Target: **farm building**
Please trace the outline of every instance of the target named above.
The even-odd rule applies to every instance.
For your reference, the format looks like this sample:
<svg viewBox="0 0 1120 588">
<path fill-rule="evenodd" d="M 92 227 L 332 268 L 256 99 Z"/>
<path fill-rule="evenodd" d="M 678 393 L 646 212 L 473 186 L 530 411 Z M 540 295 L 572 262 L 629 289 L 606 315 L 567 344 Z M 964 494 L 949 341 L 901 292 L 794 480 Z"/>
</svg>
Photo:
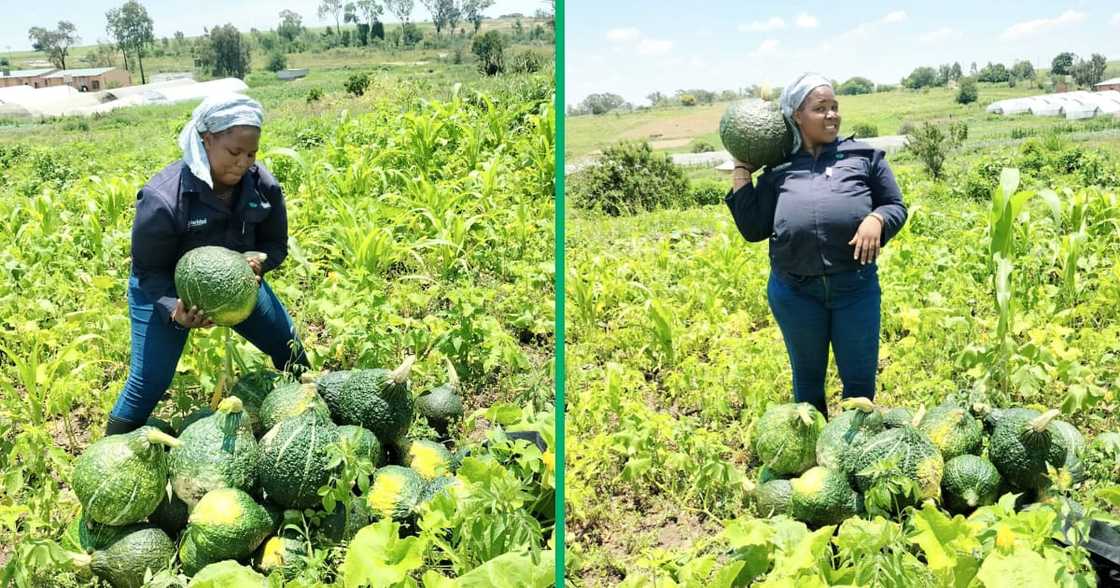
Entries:
<svg viewBox="0 0 1120 588">
<path fill-rule="evenodd" d="M 131 77 L 129 72 L 118 68 L 109 67 L 107 68 L 93 68 L 60 70 L 41 76 L 47 87 L 65 85 L 70 86 L 82 92 L 94 92 L 118 87 L 131 86 Z"/>
<path fill-rule="evenodd" d="M 989 113 L 1004 115 L 1028 113 L 1037 116 L 1063 116 L 1068 119 L 1080 119 L 1106 115 L 1120 115 L 1120 91 L 1108 90 L 1095 92 L 1079 91 L 1011 99 L 994 102 L 986 108 Z"/>
<path fill-rule="evenodd" d="M 41 68 L 39 69 L 9 70 L 0 71 L 0 88 L 26 86 L 33 88 L 45 87 L 47 85 L 41 77 L 56 71 L 56 68 Z"/>
<path fill-rule="evenodd" d="M 1102 81 L 1094 85 L 1094 90 L 1098 92 L 1105 91 L 1120 91 L 1120 77 Z"/>
</svg>

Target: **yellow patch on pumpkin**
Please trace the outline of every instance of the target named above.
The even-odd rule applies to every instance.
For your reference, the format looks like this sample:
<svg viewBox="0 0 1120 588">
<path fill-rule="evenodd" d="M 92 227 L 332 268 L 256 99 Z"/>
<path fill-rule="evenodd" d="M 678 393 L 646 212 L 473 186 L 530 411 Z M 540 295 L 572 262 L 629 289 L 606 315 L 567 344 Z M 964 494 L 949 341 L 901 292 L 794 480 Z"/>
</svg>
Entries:
<svg viewBox="0 0 1120 588">
<path fill-rule="evenodd" d="M 429 446 L 417 443 L 413 443 L 409 449 L 409 466 L 417 472 L 426 480 L 430 480 L 447 473 L 449 464 L 443 454 Z"/>
<path fill-rule="evenodd" d="M 825 467 L 817 466 L 806 471 L 798 478 L 791 480 L 791 488 L 798 494 L 805 496 L 814 494 L 822 491 L 829 472 Z"/>
<path fill-rule="evenodd" d="M 227 488 L 210 491 L 198 502 L 191 514 L 189 519 L 190 523 L 222 525 L 234 523 L 243 517 L 244 513 L 238 498 L 238 492 L 234 489 Z"/>
<path fill-rule="evenodd" d="M 405 484 L 405 479 L 389 474 L 376 477 L 372 488 L 367 499 L 368 506 L 374 511 L 387 517 L 391 517 L 396 506 L 400 499 L 401 492 Z"/>
</svg>

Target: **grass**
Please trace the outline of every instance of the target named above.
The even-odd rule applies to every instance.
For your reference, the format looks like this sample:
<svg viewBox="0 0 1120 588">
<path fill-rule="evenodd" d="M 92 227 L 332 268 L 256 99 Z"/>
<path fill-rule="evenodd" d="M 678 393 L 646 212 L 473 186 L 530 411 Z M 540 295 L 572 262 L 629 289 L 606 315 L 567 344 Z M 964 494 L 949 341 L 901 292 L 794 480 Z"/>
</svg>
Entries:
<svg viewBox="0 0 1120 588">
<path fill-rule="evenodd" d="M 876 94 L 839 97 L 842 117 L 842 135 L 856 124 L 862 123 L 877 126 L 880 136 L 898 134 L 902 123 L 931 122 L 935 124 L 963 121 L 969 124 L 969 143 L 1010 139 L 1014 129 L 1033 129 L 1044 131 L 1049 128 L 1069 125 L 1076 129 L 1102 125 L 1101 120 L 1067 121 L 1063 118 L 1023 116 L 1007 117 L 987 114 L 987 104 L 1003 99 L 1041 94 L 1039 88 L 1022 84 L 1010 89 L 1006 84 L 983 84 L 979 86 L 979 101 L 969 105 L 961 105 L 955 102 L 955 90 L 935 88 L 924 91 L 898 90 Z M 610 113 L 603 115 L 570 117 L 566 119 L 566 158 L 571 161 L 595 152 L 617 140 L 684 141 L 703 140 L 720 147 L 718 124 L 728 102 L 692 107 L 666 107 L 628 113 Z M 688 152 L 690 147 L 686 144 L 664 149 L 671 152 Z M 1120 128 L 1119 120 L 1112 128 Z"/>
</svg>

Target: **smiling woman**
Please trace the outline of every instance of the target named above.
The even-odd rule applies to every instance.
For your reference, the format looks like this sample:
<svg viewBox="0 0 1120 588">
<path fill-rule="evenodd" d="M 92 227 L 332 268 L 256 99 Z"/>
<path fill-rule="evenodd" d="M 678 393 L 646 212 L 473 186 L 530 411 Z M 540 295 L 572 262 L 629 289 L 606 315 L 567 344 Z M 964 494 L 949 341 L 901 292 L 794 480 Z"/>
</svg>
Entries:
<svg viewBox="0 0 1120 588">
<path fill-rule="evenodd" d="M 845 396 L 874 398 L 880 323 L 880 290 L 875 262 L 881 248 L 901 227 L 908 216 L 901 193 L 882 151 L 851 139 L 837 140 L 841 121 L 839 104 L 828 80 L 816 74 L 804 74 L 785 88 L 780 99 L 782 113 L 793 130 L 793 148 L 784 161 L 767 169 L 755 186 L 751 184 L 752 165 L 736 160 L 727 202 L 739 230 L 748 241 L 770 240 L 771 269 L 767 295 L 771 310 L 783 334 L 793 373 L 793 395 L 797 402 L 808 402 L 827 415 L 824 387 L 830 345 L 835 356 Z"/>
</svg>

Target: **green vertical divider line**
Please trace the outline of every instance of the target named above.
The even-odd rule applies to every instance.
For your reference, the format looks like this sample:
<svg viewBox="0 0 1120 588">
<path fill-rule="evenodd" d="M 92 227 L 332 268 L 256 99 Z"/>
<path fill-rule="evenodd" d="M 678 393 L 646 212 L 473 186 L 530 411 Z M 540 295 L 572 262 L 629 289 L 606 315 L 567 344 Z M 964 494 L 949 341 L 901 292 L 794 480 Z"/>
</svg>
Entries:
<svg viewBox="0 0 1120 588">
<path fill-rule="evenodd" d="M 565 486 L 564 482 L 565 462 L 565 301 L 565 269 L 564 246 L 565 241 L 564 156 L 565 135 L 564 116 L 565 111 L 564 90 L 564 0 L 556 0 L 554 13 L 555 63 L 554 67 L 556 132 L 555 151 L 555 349 L 554 377 L 555 381 L 555 446 L 554 450 L 555 476 L 555 583 L 558 588 L 565 586 Z"/>
</svg>

